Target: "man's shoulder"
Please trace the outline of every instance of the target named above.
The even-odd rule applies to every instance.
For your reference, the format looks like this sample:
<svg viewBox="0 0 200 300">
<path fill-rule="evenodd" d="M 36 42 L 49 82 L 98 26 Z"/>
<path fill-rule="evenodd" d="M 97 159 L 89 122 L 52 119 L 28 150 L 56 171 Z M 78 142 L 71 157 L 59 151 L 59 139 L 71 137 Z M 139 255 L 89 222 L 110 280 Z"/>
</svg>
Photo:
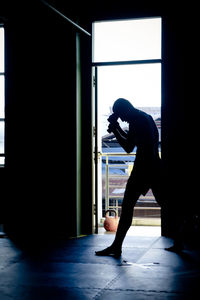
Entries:
<svg viewBox="0 0 200 300">
<path fill-rule="evenodd" d="M 146 121 L 150 121 L 153 120 L 152 116 L 149 114 L 141 110 L 137 109 L 137 119 L 140 121 L 144 122 L 146 119 Z"/>
</svg>

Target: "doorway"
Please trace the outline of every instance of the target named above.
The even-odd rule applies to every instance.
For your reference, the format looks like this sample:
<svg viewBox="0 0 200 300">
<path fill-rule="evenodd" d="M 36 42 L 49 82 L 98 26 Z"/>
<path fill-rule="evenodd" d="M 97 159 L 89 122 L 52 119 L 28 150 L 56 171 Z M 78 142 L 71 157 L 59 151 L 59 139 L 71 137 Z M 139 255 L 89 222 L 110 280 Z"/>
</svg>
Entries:
<svg viewBox="0 0 200 300">
<path fill-rule="evenodd" d="M 120 218 L 122 200 L 127 180 L 134 165 L 136 149 L 129 155 L 120 147 L 113 134 L 107 132 L 107 128 L 108 124 L 107 119 L 112 112 L 112 106 L 114 101 L 119 98 L 127 98 L 135 107 L 144 111 L 151 115 L 155 121 L 159 132 L 159 151 L 161 152 L 161 79 L 162 68 L 161 47 L 161 33 L 162 21 L 160 17 L 151 18 L 98 22 L 93 22 L 93 84 L 94 90 L 93 94 L 95 138 L 94 142 L 95 162 L 94 172 L 95 182 L 95 195 L 94 200 L 96 214 L 95 221 L 95 232 L 98 233 L 98 227 L 102 226 L 106 211 L 110 209 L 114 209 Z M 140 197 L 134 210 L 133 225 L 148 225 L 160 226 L 160 208 L 157 204 L 150 190 L 145 197 Z M 128 130 L 128 124 L 122 121 L 120 124 L 124 130 Z"/>
</svg>

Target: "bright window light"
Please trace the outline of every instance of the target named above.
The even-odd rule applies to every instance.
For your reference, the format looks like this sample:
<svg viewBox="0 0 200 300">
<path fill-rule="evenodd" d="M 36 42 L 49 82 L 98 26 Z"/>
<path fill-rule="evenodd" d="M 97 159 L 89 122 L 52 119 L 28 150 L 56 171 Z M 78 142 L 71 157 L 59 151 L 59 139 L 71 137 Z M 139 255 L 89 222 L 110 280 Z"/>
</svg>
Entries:
<svg viewBox="0 0 200 300">
<path fill-rule="evenodd" d="M 112 112 L 113 102 L 119 98 L 126 98 L 137 108 L 151 115 L 155 121 L 159 132 L 159 141 L 161 141 L 161 77 L 162 59 L 161 54 L 162 20 L 159 16 L 154 18 L 148 18 L 127 20 L 99 22 L 93 23 L 93 66 L 95 69 L 95 89 L 94 98 L 97 102 L 97 127 L 98 137 L 97 146 L 99 151 L 103 153 L 118 153 L 119 157 L 112 157 L 112 168 L 108 167 L 109 173 L 113 175 L 113 186 L 123 190 L 124 186 L 119 184 L 121 178 L 116 179 L 118 175 L 123 176 L 127 171 L 119 170 L 120 155 L 123 150 L 114 138 L 112 133 L 108 133 L 108 117 Z M 118 207 L 118 200 L 121 198 L 116 198 L 110 195 L 109 182 L 109 176 L 107 181 L 108 193 L 106 196 L 106 161 L 102 159 L 102 163 L 99 169 L 98 178 L 99 190 L 98 188 L 99 199 L 105 197 L 105 207 Z M 129 124 L 119 119 L 119 122 L 122 129 L 127 130 Z M 100 200 L 98 206 L 100 212 L 98 218 L 101 218 L 101 213 L 104 208 Z M 152 200 L 151 192 L 145 196 L 145 200 Z M 123 161 L 124 165 L 131 166 L 131 158 L 128 162 Z M 152 232 L 149 233 L 153 236 Z M 152 225 L 156 223 L 152 222 Z"/>
<path fill-rule="evenodd" d="M 104 66 L 98 67 L 98 109 L 100 117 L 101 127 L 101 134 L 103 135 L 107 134 L 107 128 L 108 124 L 107 119 L 109 115 L 112 111 L 112 107 L 115 100 L 119 98 L 126 98 L 137 108 L 145 107 L 146 109 L 151 108 L 152 112 L 154 108 L 159 108 L 161 104 L 161 63 L 155 64 L 128 65 L 114 66 Z M 160 109 L 159 114 L 155 116 L 160 118 Z"/>
<path fill-rule="evenodd" d="M 161 102 L 161 64 L 159 63 L 157 64 L 126 65 L 116 66 L 104 66 L 98 68 L 98 98 L 101 105 L 103 114 L 109 113 L 109 110 L 113 103 L 117 98 L 125 98 L 132 102 L 135 107 L 156 107 L 160 106 Z"/>
<path fill-rule="evenodd" d="M 0 72 L 4 72 L 4 28 L 0 28 Z"/>
<path fill-rule="evenodd" d="M 156 59 L 161 59 L 161 18 L 149 18 L 145 19 L 123 20 L 117 21 L 97 22 L 93 23 L 93 62 L 121 61 Z"/>
<path fill-rule="evenodd" d="M 4 154 L 4 122 L 0 122 L 0 154 Z"/>
<path fill-rule="evenodd" d="M 93 62 L 97 64 L 98 74 L 97 78 L 98 88 L 98 103 L 99 125 L 99 129 L 103 135 L 107 133 L 107 120 L 108 116 L 112 111 L 112 106 L 115 100 L 119 98 L 126 98 L 137 108 L 144 109 L 147 113 L 152 114 L 153 119 L 160 119 L 161 115 L 161 52 L 162 20 L 159 16 L 154 18 L 148 18 L 127 20 L 99 22 L 93 23 Z M 105 67 L 101 63 L 106 63 Z M 157 61 L 152 62 L 153 59 Z"/>
<path fill-rule="evenodd" d="M 5 81 L 4 75 L 3 75 L 1 76 L 0 77 L 0 118 L 4 118 L 5 116 L 4 104 L 5 100 L 5 85 L 4 81 Z"/>
</svg>

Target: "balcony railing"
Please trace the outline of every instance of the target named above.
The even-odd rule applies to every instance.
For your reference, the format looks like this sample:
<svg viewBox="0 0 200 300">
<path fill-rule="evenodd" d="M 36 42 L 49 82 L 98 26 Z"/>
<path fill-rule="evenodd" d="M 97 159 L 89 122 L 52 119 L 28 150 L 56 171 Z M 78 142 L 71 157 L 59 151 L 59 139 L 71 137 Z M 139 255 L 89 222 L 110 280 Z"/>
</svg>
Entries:
<svg viewBox="0 0 200 300">
<path fill-rule="evenodd" d="M 134 162 L 136 154 L 134 152 L 130 154 L 124 153 L 114 153 L 110 152 L 108 153 L 101 153 L 102 165 L 103 170 L 102 175 L 102 194 L 103 206 L 102 204 L 103 212 L 103 216 L 105 215 L 105 211 L 109 209 L 115 209 L 119 217 L 121 213 L 121 206 L 126 185 L 127 181 L 134 166 Z M 160 218 L 160 208 L 155 199 L 153 195 L 151 189 L 146 196 L 141 196 L 138 200 L 134 212 L 134 218 L 147 218 L 151 219 Z"/>
</svg>

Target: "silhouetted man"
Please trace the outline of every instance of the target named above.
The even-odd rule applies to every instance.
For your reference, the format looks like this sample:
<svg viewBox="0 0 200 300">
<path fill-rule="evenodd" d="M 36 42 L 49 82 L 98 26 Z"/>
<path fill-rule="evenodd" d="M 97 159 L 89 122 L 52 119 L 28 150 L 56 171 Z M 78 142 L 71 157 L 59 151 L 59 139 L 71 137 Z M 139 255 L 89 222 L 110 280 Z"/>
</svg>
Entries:
<svg viewBox="0 0 200 300">
<path fill-rule="evenodd" d="M 161 161 L 159 156 L 158 147 L 159 137 L 157 128 L 153 119 L 150 115 L 133 107 L 133 105 L 126 99 L 121 98 L 116 100 L 113 106 L 113 113 L 108 120 L 110 123 L 108 129 L 109 132 L 113 132 L 117 140 L 123 149 L 128 153 L 132 152 L 135 146 L 137 147 L 136 156 L 132 172 L 127 182 L 126 188 L 122 205 L 122 210 L 120 219 L 114 242 L 113 242 L 111 246 L 101 251 L 97 251 L 95 255 L 104 256 L 109 255 L 120 256 L 121 254 L 122 244 L 128 230 L 132 223 L 133 214 L 133 210 L 136 203 L 141 194 L 145 195 L 150 188 L 151 188 L 157 202 L 161 205 L 160 173 L 161 169 Z M 117 121 L 118 118 L 129 123 L 129 129 L 128 133 L 122 130 L 122 129 Z"/>
</svg>

